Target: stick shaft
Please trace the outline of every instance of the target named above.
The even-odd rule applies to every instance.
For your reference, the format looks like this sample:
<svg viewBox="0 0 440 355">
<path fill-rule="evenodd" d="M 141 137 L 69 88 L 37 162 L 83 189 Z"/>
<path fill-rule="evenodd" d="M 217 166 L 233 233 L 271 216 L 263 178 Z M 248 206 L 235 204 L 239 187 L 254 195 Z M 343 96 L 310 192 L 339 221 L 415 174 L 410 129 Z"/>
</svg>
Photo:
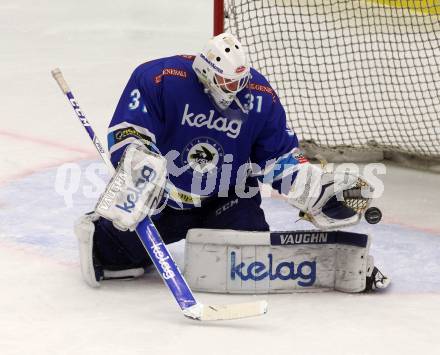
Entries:
<svg viewBox="0 0 440 355">
<path fill-rule="evenodd" d="M 182 310 L 186 309 L 197 304 L 194 296 L 182 274 L 174 261 L 160 235 L 150 218 L 147 217 L 139 223 L 136 229 L 136 233 L 165 283 L 168 287 Z M 109 159 L 101 143 L 76 100 L 59 69 L 53 69 L 52 75 L 69 101 L 83 127 L 84 127 L 98 152 L 106 164 L 111 174 L 114 174 L 114 168 Z"/>
<path fill-rule="evenodd" d="M 109 159 L 103 145 L 102 144 L 88 121 L 84 113 L 81 109 L 70 89 L 60 69 L 57 68 L 51 71 L 52 75 L 58 84 L 63 93 L 65 94 L 76 114 L 80 122 L 88 134 L 94 145 L 96 149 L 105 163 L 111 175 L 114 173 L 114 168 Z"/>
</svg>

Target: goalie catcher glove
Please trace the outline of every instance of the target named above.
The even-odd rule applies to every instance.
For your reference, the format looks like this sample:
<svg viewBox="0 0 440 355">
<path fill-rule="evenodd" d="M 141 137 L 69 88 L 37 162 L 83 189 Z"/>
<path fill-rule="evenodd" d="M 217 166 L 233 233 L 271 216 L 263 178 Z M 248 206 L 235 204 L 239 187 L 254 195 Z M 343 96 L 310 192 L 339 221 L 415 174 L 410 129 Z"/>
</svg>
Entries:
<svg viewBox="0 0 440 355">
<path fill-rule="evenodd" d="M 344 227 L 356 224 L 359 222 L 364 211 L 369 207 L 371 200 L 370 196 L 373 191 L 373 187 L 361 176 L 348 172 L 325 172 L 321 168 L 308 163 L 300 165 L 297 176 L 288 195 L 288 202 L 300 210 L 300 216 L 314 224 L 317 228 L 325 230 Z"/>
<path fill-rule="evenodd" d="M 128 229 L 132 231 L 136 229 L 137 224 L 147 216 L 154 214 L 162 198 L 167 179 L 166 168 L 167 163 L 164 157 L 151 151 L 143 145 L 131 144 L 126 148 L 114 175 L 99 199 L 95 211 L 98 215 L 112 221 L 114 226 L 118 229 L 124 231 Z"/>
</svg>

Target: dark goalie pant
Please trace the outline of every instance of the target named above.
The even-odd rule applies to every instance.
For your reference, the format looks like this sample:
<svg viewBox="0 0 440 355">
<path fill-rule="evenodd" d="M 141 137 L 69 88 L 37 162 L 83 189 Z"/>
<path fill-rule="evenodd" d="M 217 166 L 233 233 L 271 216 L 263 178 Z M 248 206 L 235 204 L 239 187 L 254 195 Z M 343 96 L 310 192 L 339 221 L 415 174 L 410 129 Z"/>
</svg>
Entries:
<svg viewBox="0 0 440 355">
<path fill-rule="evenodd" d="M 166 244 L 173 243 L 185 238 L 188 230 L 194 228 L 225 229 L 248 231 L 268 231 L 269 227 L 265 219 L 264 213 L 260 206 L 261 202 L 261 197 L 259 193 L 252 198 L 241 198 L 233 193 L 228 197 L 224 198 L 214 197 L 203 203 L 201 207 L 188 210 L 176 210 L 167 206 L 159 215 L 152 218 L 162 238 Z M 137 236 L 135 232 L 123 232 L 118 230 L 107 220 L 100 218 L 95 224 L 94 245 L 93 249 L 95 261 L 106 270 L 120 270 L 133 268 L 146 267 L 152 263 L 146 251 Z"/>
</svg>

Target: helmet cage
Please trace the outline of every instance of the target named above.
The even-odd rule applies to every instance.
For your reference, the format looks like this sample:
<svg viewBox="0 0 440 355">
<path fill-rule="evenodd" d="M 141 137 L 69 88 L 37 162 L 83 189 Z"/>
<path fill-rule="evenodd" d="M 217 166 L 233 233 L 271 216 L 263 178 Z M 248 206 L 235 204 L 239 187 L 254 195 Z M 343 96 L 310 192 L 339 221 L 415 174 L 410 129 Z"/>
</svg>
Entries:
<svg viewBox="0 0 440 355">
<path fill-rule="evenodd" d="M 213 79 L 213 83 L 217 86 L 224 92 L 228 94 L 233 94 L 235 95 L 242 90 L 247 86 L 250 78 L 249 72 L 247 71 L 243 77 L 239 78 L 230 79 L 219 74 L 215 73 Z"/>
</svg>

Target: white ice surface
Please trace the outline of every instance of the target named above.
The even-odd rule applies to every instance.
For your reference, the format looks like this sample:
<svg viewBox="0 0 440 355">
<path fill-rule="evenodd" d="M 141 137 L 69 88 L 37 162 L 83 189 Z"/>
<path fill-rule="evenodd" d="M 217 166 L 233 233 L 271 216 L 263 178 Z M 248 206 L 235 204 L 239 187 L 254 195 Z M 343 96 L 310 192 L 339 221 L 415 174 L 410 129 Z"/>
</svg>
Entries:
<svg viewBox="0 0 440 355">
<path fill-rule="evenodd" d="M 57 166 L 70 161 L 79 161 L 83 174 L 96 155 L 49 72 L 55 66 L 61 67 L 80 103 L 101 137 L 105 137 L 105 128 L 132 68 L 142 62 L 159 56 L 196 52 L 211 32 L 211 0 L 147 1 L 133 0 L 124 2 L 47 0 L 31 1 L 2 0 L 0 4 L 0 153 L 2 157 L 0 171 L 0 354 L 344 354 L 440 354 L 440 212 L 439 175 L 389 166 L 384 177 L 385 194 L 377 203 L 384 213 L 384 221 L 374 226 L 364 223 L 353 229 L 371 234 L 374 239 L 372 251 L 378 265 L 393 278 L 393 286 L 385 293 L 362 295 L 336 293 L 253 296 L 196 294 L 203 303 L 228 303 L 268 298 L 270 312 L 262 318 L 206 324 L 189 321 L 180 315 L 177 307 L 159 277 L 153 272 L 134 282 L 106 282 L 100 290 L 89 289 L 81 280 L 72 223 L 77 216 L 93 208 L 95 200 L 80 192 L 73 194 L 73 207 L 66 207 L 65 201 L 55 190 Z M 264 206 L 272 229 L 308 228 L 305 223 L 295 223 L 297 212 L 279 200 L 264 200 Z M 178 263 L 183 260 L 183 243 L 169 246 Z M 83 178 L 80 187 L 89 186 L 89 181 Z"/>
</svg>

